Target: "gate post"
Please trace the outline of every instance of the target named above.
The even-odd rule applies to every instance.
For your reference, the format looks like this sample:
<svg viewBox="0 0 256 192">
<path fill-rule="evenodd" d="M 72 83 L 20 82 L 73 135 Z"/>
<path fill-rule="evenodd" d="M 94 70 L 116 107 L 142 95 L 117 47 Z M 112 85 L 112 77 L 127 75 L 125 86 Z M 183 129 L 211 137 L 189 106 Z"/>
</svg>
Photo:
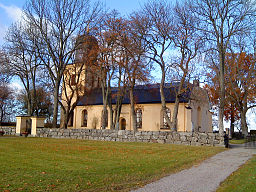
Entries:
<svg viewBox="0 0 256 192">
<path fill-rule="evenodd" d="M 27 127 L 27 121 L 31 120 L 30 119 L 30 116 L 16 116 L 16 135 L 20 136 L 21 134 L 27 131 L 28 128 L 29 130 L 29 127 Z"/>
<path fill-rule="evenodd" d="M 42 128 L 44 127 L 44 123 L 45 117 L 31 117 L 32 122 L 31 133 L 32 136 L 36 136 L 37 132 L 36 131 L 37 128 Z"/>
</svg>

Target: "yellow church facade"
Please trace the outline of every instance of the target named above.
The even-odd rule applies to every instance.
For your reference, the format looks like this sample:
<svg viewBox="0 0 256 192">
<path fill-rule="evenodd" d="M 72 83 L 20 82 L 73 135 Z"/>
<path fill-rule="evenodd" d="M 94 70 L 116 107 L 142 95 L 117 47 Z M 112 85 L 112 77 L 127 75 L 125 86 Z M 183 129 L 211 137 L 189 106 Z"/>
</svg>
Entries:
<svg viewBox="0 0 256 192">
<path fill-rule="evenodd" d="M 177 131 L 182 132 L 212 132 L 212 114 L 209 110 L 209 100 L 206 91 L 199 87 L 194 87 L 190 92 L 187 98 L 182 99 L 179 105 Z M 140 97 L 135 105 L 136 113 L 137 129 L 140 131 L 171 131 L 164 119 L 160 97 L 159 89 L 147 87 L 145 92 L 145 88 L 137 88 L 137 93 L 136 98 Z M 101 123 L 103 107 L 101 100 L 102 100 L 101 94 L 92 94 L 92 96 L 84 96 L 74 110 L 73 116 L 69 123 L 69 128 L 88 129 L 101 129 Z M 118 126 L 120 130 L 133 130 L 132 125 L 132 118 L 130 110 L 129 98 L 125 98 L 123 103 Z M 171 120 L 174 107 L 174 98 L 168 98 L 171 94 L 167 94 L 166 102 L 167 114 Z M 110 129 L 110 120 L 109 109 L 108 112 L 107 129 Z M 172 91 L 168 87 L 165 92 Z M 112 107 L 115 108 L 114 102 Z"/>
</svg>

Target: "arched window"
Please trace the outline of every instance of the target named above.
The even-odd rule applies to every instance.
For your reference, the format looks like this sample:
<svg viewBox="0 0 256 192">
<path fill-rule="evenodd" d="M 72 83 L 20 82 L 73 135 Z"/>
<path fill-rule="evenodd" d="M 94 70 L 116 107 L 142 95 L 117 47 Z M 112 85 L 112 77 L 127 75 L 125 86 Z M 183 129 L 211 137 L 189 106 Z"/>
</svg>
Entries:
<svg viewBox="0 0 256 192">
<path fill-rule="evenodd" d="M 105 123 L 106 123 L 105 126 L 108 127 L 108 110 L 106 110 Z M 101 122 L 102 120 L 101 124 L 102 126 L 104 115 L 104 110 L 102 110 L 102 115 Z"/>
<path fill-rule="evenodd" d="M 86 109 L 82 111 L 82 127 L 87 127 L 88 117 L 88 112 Z"/>
<path fill-rule="evenodd" d="M 164 111 L 162 108 L 160 116 L 161 124 L 160 128 L 165 129 L 170 129 L 170 128 L 164 115 Z M 171 120 L 171 110 L 168 108 L 166 108 L 166 112 L 169 119 Z"/>
<path fill-rule="evenodd" d="M 137 110 L 136 108 L 136 125 L 137 129 L 143 128 L 142 127 L 142 109 L 138 108 Z"/>
<path fill-rule="evenodd" d="M 197 121 L 198 131 L 200 131 L 201 125 L 201 117 L 202 119 L 201 109 L 199 106 L 197 109 Z"/>
</svg>

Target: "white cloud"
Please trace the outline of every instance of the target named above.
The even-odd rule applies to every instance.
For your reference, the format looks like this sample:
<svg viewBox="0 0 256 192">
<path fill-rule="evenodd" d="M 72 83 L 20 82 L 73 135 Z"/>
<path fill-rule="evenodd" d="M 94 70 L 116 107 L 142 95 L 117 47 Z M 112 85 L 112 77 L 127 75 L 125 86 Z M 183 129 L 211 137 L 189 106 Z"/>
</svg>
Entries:
<svg viewBox="0 0 256 192">
<path fill-rule="evenodd" d="M 8 28 L 8 27 L 0 23 L 0 37 L 3 37 L 5 34 Z"/>
<path fill-rule="evenodd" d="M 21 84 L 17 81 L 13 82 L 11 82 L 10 87 L 14 89 L 14 91 L 15 89 L 17 93 L 18 92 L 22 90 L 23 88 Z"/>
<path fill-rule="evenodd" d="M 8 29 L 8 27 L 4 25 L 0 22 L 0 47 L 4 42 L 4 40 L 3 39 L 6 34 L 6 33 Z"/>
<path fill-rule="evenodd" d="M 4 40 L 3 39 L 7 32 L 9 26 L 14 22 L 21 20 L 22 16 L 22 9 L 14 5 L 7 6 L 1 3 L 0 4 L 0 47 L 4 42 Z"/>
<path fill-rule="evenodd" d="M 17 20 L 21 19 L 22 15 L 22 9 L 18 7 L 13 5 L 9 6 L 6 6 L 0 3 L 0 8 L 4 9 L 4 10 L 9 18 L 14 21 L 19 21 Z"/>
</svg>

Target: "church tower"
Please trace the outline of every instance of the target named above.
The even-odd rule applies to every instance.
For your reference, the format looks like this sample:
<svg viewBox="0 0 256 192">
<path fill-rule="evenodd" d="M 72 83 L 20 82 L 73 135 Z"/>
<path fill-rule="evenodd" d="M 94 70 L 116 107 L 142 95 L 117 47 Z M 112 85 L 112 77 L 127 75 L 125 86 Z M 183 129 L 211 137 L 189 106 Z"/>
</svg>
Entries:
<svg viewBox="0 0 256 192">
<path fill-rule="evenodd" d="M 64 72 L 63 83 L 65 80 L 65 84 L 63 84 L 62 95 L 62 103 L 65 108 L 68 109 L 68 106 L 76 105 L 78 99 L 86 94 L 90 94 L 93 89 L 100 87 L 100 75 L 97 61 L 99 52 L 99 48 L 97 39 L 93 36 L 89 34 L 88 30 L 87 33 L 82 35 L 78 35 L 76 39 L 74 44 L 75 52 L 74 59 L 72 64 L 66 66 L 65 73 Z M 73 122 L 74 114 L 72 109 L 72 113 L 68 123 L 68 127 L 73 127 Z M 63 109 L 61 109 L 61 128 L 64 124 L 64 116 L 65 114 Z"/>
<path fill-rule="evenodd" d="M 80 35 L 77 37 L 75 45 L 76 49 L 75 54 L 75 65 L 79 66 L 84 65 L 84 78 L 82 78 L 85 84 L 85 86 L 84 84 L 86 90 L 90 90 L 94 88 L 98 88 L 100 86 L 99 75 L 98 71 L 99 72 L 97 60 L 99 52 L 99 48 L 97 39 L 92 35 L 91 36 L 88 29 L 86 33 L 87 34 Z"/>
</svg>

